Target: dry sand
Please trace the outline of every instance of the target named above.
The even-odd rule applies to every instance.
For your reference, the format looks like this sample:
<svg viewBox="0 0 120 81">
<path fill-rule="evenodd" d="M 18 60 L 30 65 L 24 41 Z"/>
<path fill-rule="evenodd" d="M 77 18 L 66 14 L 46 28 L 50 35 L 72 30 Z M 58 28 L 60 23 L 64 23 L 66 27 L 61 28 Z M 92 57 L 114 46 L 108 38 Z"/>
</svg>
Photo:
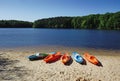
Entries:
<svg viewBox="0 0 120 81">
<path fill-rule="evenodd" d="M 0 81 L 120 81 L 120 50 L 106 50 L 94 49 L 78 48 L 74 48 L 59 46 L 45 46 L 43 47 L 31 47 L 13 48 L 1 48 L 0 51 Z M 87 51 L 88 52 L 96 56 L 101 63 L 101 66 L 97 66 L 92 64 L 87 61 L 86 60 L 86 65 L 82 65 L 78 63 L 73 60 L 70 65 L 67 66 L 62 64 L 60 60 L 53 63 L 47 64 L 42 60 L 33 61 L 29 61 L 27 57 L 37 52 L 43 52 L 48 53 L 46 52 L 51 52 L 53 51 L 67 52 L 70 54 L 74 51 L 76 51 L 82 55 L 83 55 L 83 53 Z"/>
</svg>

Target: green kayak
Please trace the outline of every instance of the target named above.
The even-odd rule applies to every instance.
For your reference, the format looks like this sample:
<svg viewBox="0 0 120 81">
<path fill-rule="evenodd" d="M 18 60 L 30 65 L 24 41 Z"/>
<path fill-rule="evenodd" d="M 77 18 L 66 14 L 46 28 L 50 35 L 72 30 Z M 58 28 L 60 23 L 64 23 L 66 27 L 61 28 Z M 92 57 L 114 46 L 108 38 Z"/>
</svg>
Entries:
<svg viewBox="0 0 120 81">
<path fill-rule="evenodd" d="M 28 58 L 30 61 L 43 59 L 50 54 L 42 53 L 37 53 L 35 54 L 28 57 Z"/>
</svg>

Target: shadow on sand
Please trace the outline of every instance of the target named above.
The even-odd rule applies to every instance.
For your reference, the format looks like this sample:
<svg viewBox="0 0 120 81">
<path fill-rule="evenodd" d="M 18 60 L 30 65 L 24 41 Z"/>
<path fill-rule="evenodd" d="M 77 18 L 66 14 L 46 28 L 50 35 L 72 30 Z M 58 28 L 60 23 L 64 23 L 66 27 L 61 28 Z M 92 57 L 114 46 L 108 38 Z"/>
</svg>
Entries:
<svg viewBox="0 0 120 81">
<path fill-rule="evenodd" d="M 5 81 L 3 80 L 7 81 L 5 80 L 9 81 L 7 80 L 16 81 L 18 80 L 16 79 L 20 79 L 24 77 L 24 75 L 28 74 L 27 73 L 27 69 L 26 71 L 24 66 L 16 67 L 15 64 L 16 64 L 20 61 L 18 60 L 11 60 L 7 58 L 3 57 L 5 56 L 0 55 L 0 80 Z M 12 75 L 11 76 L 11 74 L 12 74 Z M 15 76 L 15 77 L 14 78 L 14 76 Z"/>
<path fill-rule="evenodd" d="M 97 65 L 97 66 L 102 67 L 103 67 L 102 63 L 99 61 Z"/>
<path fill-rule="evenodd" d="M 83 63 L 80 64 L 84 65 L 87 65 L 87 63 L 85 59 L 83 57 Z"/>
<path fill-rule="evenodd" d="M 73 62 L 73 59 L 71 57 L 70 61 L 65 64 L 66 66 L 70 66 Z"/>
</svg>

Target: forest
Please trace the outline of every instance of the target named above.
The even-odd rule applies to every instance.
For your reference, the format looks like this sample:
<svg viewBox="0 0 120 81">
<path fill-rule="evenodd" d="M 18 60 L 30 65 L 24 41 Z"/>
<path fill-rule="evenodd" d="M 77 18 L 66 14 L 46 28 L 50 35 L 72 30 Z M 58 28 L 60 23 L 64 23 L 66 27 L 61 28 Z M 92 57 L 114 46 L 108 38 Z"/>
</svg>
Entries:
<svg viewBox="0 0 120 81">
<path fill-rule="evenodd" d="M 32 28 L 33 23 L 31 22 L 26 21 L 12 20 L 0 20 L 0 28 Z"/>
<path fill-rule="evenodd" d="M 33 27 L 36 28 L 66 28 L 81 29 L 99 29 L 114 30 L 120 30 L 120 12 L 115 12 L 117 13 L 113 13 L 97 14 L 92 14 L 85 16 L 69 17 L 59 17 L 49 18 L 36 20 L 33 24 Z"/>
<path fill-rule="evenodd" d="M 47 18 L 35 20 L 34 22 L 23 21 L 13 20 L 0 20 L 0 28 L 9 28 L 7 27 L 12 28 L 63 28 L 67 29 L 67 28 L 71 29 L 69 28 L 74 29 L 98 29 L 113 30 L 120 30 L 120 10 L 119 12 L 113 13 L 97 14 L 92 14 L 85 16 L 69 17 L 62 17 L 64 16 L 57 17 Z"/>
</svg>

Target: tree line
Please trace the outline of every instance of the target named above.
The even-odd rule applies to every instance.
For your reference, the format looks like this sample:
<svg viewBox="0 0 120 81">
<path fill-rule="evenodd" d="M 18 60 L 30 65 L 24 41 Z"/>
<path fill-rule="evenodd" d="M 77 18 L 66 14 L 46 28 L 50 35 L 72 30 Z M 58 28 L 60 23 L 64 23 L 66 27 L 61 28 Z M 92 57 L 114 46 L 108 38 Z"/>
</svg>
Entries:
<svg viewBox="0 0 120 81">
<path fill-rule="evenodd" d="M 59 17 L 49 18 L 36 20 L 33 24 L 33 27 L 36 28 L 66 28 L 81 29 L 100 29 L 115 30 L 120 30 L 120 12 L 115 12 L 117 13 L 113 13 L 97 14 L 93 14 L 85 16 L 71 17 Z"/>
<path fill-rule="evenodd" d="M 31 22 L 26 21 L 12 20 L 0 20 L 0 28 L 32 28 L 33 23 Z"/>
<path fill-rule="evenodd" d="M 27 28 L 33 28 L 31 27 L 36 28 L 65 28 L 80 29 L 99 29 L 114 30 L 120 30 L 120 10 L 119 12 L 113 13 L 97 14 L 92 14 L 85 16 L 69 17 L 58 17 L 46 18 L 37 20 L 33 22 L 24 21 L 12 20 L 0 20 L 0 27 L 6 28 L 7 27 L 17 27 L 20 28 L 18 27 L 22 28 L 21 27 L 25 28 L 29 27 Z"/>
</svg>

